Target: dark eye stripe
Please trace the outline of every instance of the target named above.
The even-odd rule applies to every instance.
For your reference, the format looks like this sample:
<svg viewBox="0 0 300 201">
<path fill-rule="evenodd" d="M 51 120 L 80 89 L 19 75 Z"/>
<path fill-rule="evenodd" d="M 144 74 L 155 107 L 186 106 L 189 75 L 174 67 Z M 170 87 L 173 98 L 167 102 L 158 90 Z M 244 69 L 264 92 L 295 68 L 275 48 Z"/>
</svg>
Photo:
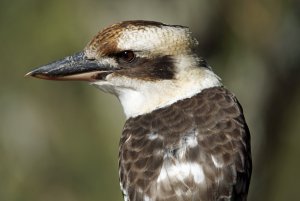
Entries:
<svg viewBox="0 0 300 201">
<path fill-rule="evenodd" d="M 117 72 L 119 75 L 146 80 L 159 80 L 174 79 L 175 69 L 175 62 L 173 58 L 170 56 L 167 55 L 159 57 L 148 59 L 150 58 L 144 58 L 136 57 L 134 61 L 135 62 L 124 64 Z"/>
</svg>

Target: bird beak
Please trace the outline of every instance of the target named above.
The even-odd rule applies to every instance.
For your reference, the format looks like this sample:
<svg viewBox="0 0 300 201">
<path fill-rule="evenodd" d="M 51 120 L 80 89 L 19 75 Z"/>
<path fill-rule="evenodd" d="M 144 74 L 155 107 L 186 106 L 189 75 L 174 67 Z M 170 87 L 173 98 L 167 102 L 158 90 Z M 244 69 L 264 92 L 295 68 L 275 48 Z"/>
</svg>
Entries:
<svg viewBox="0 0 300 201">
<path fill-rule="evenodd" d="M 70 56 L 66 57 L 62 59 L 43 66 L 29 72 L 24 76 L 30 76 L 42 79 L 53 80 L 76 80 L 91 81 L 95 81 L 101 79 L 108 74 L 112 72 L 114 68 L 106 62 L 107 63 L 94 59 L 88 59 L 84 52 L 80 52 Z"/>
</svg>

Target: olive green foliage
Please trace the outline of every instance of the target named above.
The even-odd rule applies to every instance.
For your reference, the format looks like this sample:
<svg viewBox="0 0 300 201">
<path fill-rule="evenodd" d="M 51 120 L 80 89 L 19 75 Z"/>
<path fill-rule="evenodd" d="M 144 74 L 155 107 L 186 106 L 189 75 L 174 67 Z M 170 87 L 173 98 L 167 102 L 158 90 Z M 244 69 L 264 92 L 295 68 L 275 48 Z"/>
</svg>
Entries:
<svg viewBox="0 0 300 201">
<path fill-rule="evenodd" d="M 248 1 L 234 0 L 220 1 L 188 0 L 148 1 L 128 0 L 120 1 L 88 0 L 84 1 L 58 0 L 47 1 L 33 0 L 22 1 L 10 0 L 1 0 L 0 5 L 0 164 L 0 201 L 85 201 L 94 200 L 113 201 L 122 200 L 118 179 L 118 141 L 125 119 L 117 99 L 109 94 L 105 94 L 82 82 L 53 82 L 23 77 L 26 72 L 38 66 L 80 51 L 95 33 L 112 23 L 124 20 L 139 19 L 161 21 L 168 24 L 179 24 L 189 26 L 194 35 L 199 41 L 198 53 L 205 58 L 217 74 L 223 78 L 223 83 L 235 93 L 242 104 L 252 135 L 252 146 L 254 167 L 249 199 L 251 201 L 299 200 L 300 168 L 300 5 L 299 0 L 256 0 Z"/>
</svg>

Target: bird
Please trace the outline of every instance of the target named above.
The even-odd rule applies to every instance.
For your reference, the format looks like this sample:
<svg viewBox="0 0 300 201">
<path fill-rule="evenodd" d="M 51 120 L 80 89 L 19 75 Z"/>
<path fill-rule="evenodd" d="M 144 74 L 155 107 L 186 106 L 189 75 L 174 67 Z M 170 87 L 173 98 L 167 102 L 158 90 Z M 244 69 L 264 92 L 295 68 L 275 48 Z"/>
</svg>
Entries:
<svg viewBox="0 0 300 201">
<path fill-rule="evenodd" d="M 126 120 L 121 136 L 119 146 L 119 181 L 124 201 L 246 201 L 249 189 L 252 167 L 250 136 L 250 132 L 245 119 L 242 107 L 234 94 L 227 89 L 205 60 L 196 54 L 196 50 L 199 44 L 188 27 L 179 25 L 171 25 L 153 21 L 137 20 L 130 20 L 113 24 L 102 30 L 87 44 L 84 50 L 30 71 L 25 75 L 42 79 L 53 80 L 74 80 L 85 81 L 105 92 L 115 95 L 119 100 L 123 108 Z"/>
</svg>

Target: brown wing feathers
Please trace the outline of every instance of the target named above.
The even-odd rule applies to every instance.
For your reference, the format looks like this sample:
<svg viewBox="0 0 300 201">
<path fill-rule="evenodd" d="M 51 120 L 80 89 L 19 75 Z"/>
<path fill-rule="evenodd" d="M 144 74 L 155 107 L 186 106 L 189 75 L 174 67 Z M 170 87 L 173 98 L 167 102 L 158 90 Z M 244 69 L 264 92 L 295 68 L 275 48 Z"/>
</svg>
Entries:
<svg viewBox="0 0 300 201">
<path fill-rule="evenodd" d="M 248 129 L 243 116 L 242 110 L 235 97 L 227 90 L 221 87 L 206 89 L 194 97 L 177 102 L 169 106 L 138 117 L 128 119 L 125 125 L 120 144 L 120 177 L 123 188 L 128 195 L 130 201 L 149 200 L 209 200 L 213 201 L 218 200 L 246 200 L 251 172 L 250 138 Z M 157 181 L 163 167 L 167 167 L 168 163 L 173 163 L 175 168 L 178 163 L 183 164 L 199 164 L 203 169 L 204 179 L 203 183 L 198 184 L 189 177 L 184 178 L 180 173 L 174 175 L 168 173 L 168 169 L 166 169 L 167 177 L 171 177 L 158 184 Z M 189 138 L 195 134 L 197 141 L 197 146 L 189 146 L 185 139 Z M 178 155 L 183 153 L 184 156 Z"/>
</svg>

